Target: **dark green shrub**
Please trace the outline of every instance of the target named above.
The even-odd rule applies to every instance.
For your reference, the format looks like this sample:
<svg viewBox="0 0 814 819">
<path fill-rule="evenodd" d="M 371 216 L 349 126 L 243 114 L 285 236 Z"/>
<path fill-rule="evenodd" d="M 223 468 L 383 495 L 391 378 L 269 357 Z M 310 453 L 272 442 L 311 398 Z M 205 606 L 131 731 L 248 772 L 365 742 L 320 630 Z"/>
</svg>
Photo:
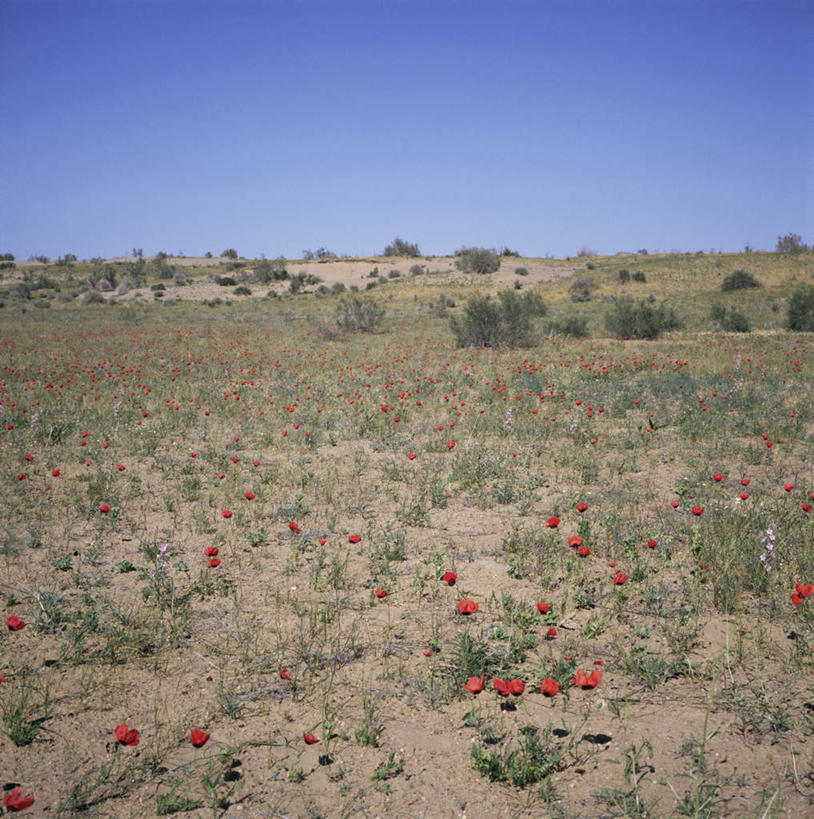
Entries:
<svg viewBox="0 0 814 819">
<path fill-rule="evenodd" d="M 787 324 L 788 330 L 814 332 L 814 287 L 806 284 L 793 292 L 789 299 Z"/>
<path fill-rule="evenodd" d="M 236 295 L 243 295 L 248 296 L 252 294 L 251 289 L 244 285 L 239 285 L 241 286 L 237 286 L 233 292 Z"/>
<path fill-rule="evenodd" d="M 335 282 L 331 287 L 331 292 L 334 296 L 342 293 L 346 291 L 346 286 L 341 282 Z"/>
<path fill-rule="evenodd" d="M 462 316 L 453 316 L 450 320 L 450 326 L 459 347 L 475 346 L 492 348 L 504 346 L 521 347 L 533 346 L 534 340 L 531 317 L 545 315 L 546 306 L 538 294 L 531 292 L 522 296 L 510 290 L 503 290 L 498 295 L 498 299 L 494 300 L 489 296 L 475 296 L 467 302 Z"/>
<path fill-rule="evenodd" d="M 612 305 L 605 316 L 605 326 L 612 336 L 623 339 L 655 339 L 664 331 L 678 328 L 680 323 L 673 309 L 664 302 L 657 305 L 643 300 L 635 302 L 631 296 L 613 297 Z"/>
<path fill-rule="evenodd" d="M 472 247 L 470 248 L 461 248 L 455 255 L 459 257 L 456 262 L 456 267 L 463 272 L 467 273 L 488 274 L 496 272 L 499 268 L 502 260 L 494 249 Z"/>
<path fill-rule="evenodd" d="M 393 269 L 388 272 L 388 277 L 389 279 L 393 279 L 400 278 L 401 276 L 401 272 L 397 269 Z"/>
<path fill-rule="evenodd" d="M 410 275 L 415 276 L 419 276 L 424 275 L 426 271 L 424 267 L 420 264 L 416 264 L 411 267 L 409 271 Z"/>
<path fill-rule="evenodd" d="M 514 269 L 515 276 L 516 275 L 524 277 L 529 275 L 529 272 L 527 268 L 521 266 Z"/>
<path fill-rule="evenodd" d="M 233 248 L 227 248 L 220 254 L 221 258 L 238 259 L 238 252 Z"/>
<path fill-rule="evenodd" d="M 154 292 L 157 291 L 164 291 L 166 288 L 164 284 L 162 283 L 157 283 L 150 286 L 150 290 Z"/>
<path fill-rule="evenodd" d="M 635 271 L 632 275 L 632 280 L 636 282 L 642 283 L 646 283 L 646 277 L 644 272 L 640 271 Z"/>
<path fill-rule="evenodd" d="M 751 274 L 744 270 L 738 269 L 724 279 L 721 285 L 721 290 L 727 292 L 761 287 L 761 283 Z"/>
<path fill-rule="evenodd" d="M 624 284 L 630 280 L 630 272 L 626 269 L 619 270 L 617 275 L 620 282 Z"/>
<path fill-rule="evenodd" d="M 720 329 L 725 332 L 750 332 L 750 325 L 747 317 L 743 314 L 731 307 L 727 308 L 724 304 L 714 304 L 711 309 L 711 317 L 713 321 L 717 323 Z"/>
<path fill-rule="evenodd" d="M 566 335 L 584 339 L 588 334 L 587 325 L 587 318 L 575 315 L 567 315 L 551 322 L 548 329 L 550 333 L 558 335 Z"/>
<path fill-rule="evenodd" d="M 225 276 L 217 276 L 216 279 L 216 283 L 220 286 L 234 286 L 238 283 L 236 281 L 233 277 Z"/>
<path fill-rule="evenodd" d="M 385 315 L 385 310 L 375 299 L 365 297 L 357 293 L 353 293 L 341 300 L 336 309 L 336 323 L 343 331 L 365 333 L 374 332 L 381 323 Z"/>
<path fill-rule="evenodd" d="M 384 256 L 395 256 L 416 257 L 420 255 L 419 246 L 415 243 L 406 242 L 397 236 L 392 242 L 385 247 L 384 252 Z"/>
</svg>

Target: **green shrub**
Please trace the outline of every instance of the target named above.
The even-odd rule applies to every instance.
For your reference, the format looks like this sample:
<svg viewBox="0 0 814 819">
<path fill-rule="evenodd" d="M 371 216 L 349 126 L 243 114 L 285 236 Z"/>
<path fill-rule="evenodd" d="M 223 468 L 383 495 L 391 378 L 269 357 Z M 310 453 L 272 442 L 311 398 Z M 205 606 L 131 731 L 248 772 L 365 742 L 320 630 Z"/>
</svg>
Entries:
<svg viewBox="0 0 814 819">
<path fill-rule="evenodd" d="M 632 275 L 632 280 L 636 282 L 642 283 L 646 283 L 646 277 L 644 271 L 635 271 Z"/>
<path fill-rule="evenodd" d="M 390 244 L 385 247 L 384 252 L 384 256 L 397 256 L 416 257 L 421 255 L 417 244 L 404 241 L 397 236 Z"/>
<path fill-rule="evenodd" d="M 592 292 L 597 288 L 597 284 L 592 276 L 577 277 L 569 287 L 569 292 L 571 301 L 576 302 L 585 302 L 590 301 Z"/>
<path fill-rule="evenodd" d="M 814 287 L 806 284 L 793 292 L 789 299 L 787 324 L 788 330 L 814 332 Z"/>
<path fill-rule="evenodd" d="M 244 285 L 239 285 L 241 286 L 237 286 L 233 292 L 236 295 L 242 295 L 249 296 L 253 293 L 250 288 Z"/>
<path fill-rule="evenodd" d="M 619 270 L 617 275 L 620 282 L 624 284 L 630 280 L 630 272 L 626 269 Z"/>
<path fill-rule="evenodd" d="M 559 335 L 566 335 L 584 339 L 588 334 L 587 325 L 587 318 L 575 315 L 568 315 L 559 319 L 551 321 L 548 328 L 549 332 Z"/>
<path fill-rule="evenodd" d="M 643 300 L 636 302 L 629 296 L 613 298 L 612 305 L 605 316 L 605 326 L 613 336 L 623 339 L 655 339 L 664 331 L 681 327 L 680 323 L 673 309 L 664 302 L 657 305 Z"/>
<path fill-rule="evenodd" d="M 278 281 L 287 280 L 289 276 L 286 266 L 286 259 L 282 256 L 272 260 L 263 259 L 256 264 L 254 271 L 254 280 L 261 283 L 268 283 L 272 281 Z"/>
<path fill-rule="evenodd" d="M 531 292 L 521 296 L 510 290 L 503 290 L 498 295 L 498 299 L 494 300 L 489 296 L 476 296 L 468 300 L 462 317 L 455 316 L 450 319 L 450 325 L 458 347 L 474 346 L 491 348 L 503 346 L 525 347 L 534 345 L 531 317 L 546 315 L 546 306 L 538 294 Z"/>
<path fill-rule="evenodd" d="M 227 248 L 220 254 L 221 258 L 238 259 L 238 252 L 233 248 Z"/>
<path fill-rule="evenodd" d="M 754 288 L 759 288 L 761 284 L 753 275 L 742 269 L 738 269 L 724 279 L 721 285 L 721 290 L 725 292 Z"/>
<path fill-rule="evenodd" d="M 459 257 L 456 262 L 456 267 L 463 272 L 467 273 L 488 274 L 496 272 L 499 268 L 502 260 L 494 249 L 472 247 L 468 248 L 464 247 L 455 253 Z"/>
<path fill-rule="evenodd" d="M 336 322 L 341 329 L 347 332 L 354 332 L 367 333 L 375 331 L 381 323 L 385 314 L 385 310 L 375 299 L 366 297 L 354 292 L 341 300 L 336 309 Z"/>
<path fill-rule="evenodd" d="M 724 304 L 714 304 L 711 309 L 711 319 L 716 322 L 721 330 L 727 332 L 750 332 L 750 325 L 747 317 L 743 314 L 731 307 L 727 308 Z"/>
<path fill-rule="evenodd" d="M 524 277 L 529 275 L 529 272 L 527 268 L 520 266 L 522 267 L 517 267 L 514 271 L 515 275 L 522 276 Z"/>
<path fill-rule="evenodd" d="M 220 286 L 235 286 L 237 282 L 233 277 L 223 276 L 224 277 L 218 276 L 216 279 L 216 283 Z"/>
</svg>

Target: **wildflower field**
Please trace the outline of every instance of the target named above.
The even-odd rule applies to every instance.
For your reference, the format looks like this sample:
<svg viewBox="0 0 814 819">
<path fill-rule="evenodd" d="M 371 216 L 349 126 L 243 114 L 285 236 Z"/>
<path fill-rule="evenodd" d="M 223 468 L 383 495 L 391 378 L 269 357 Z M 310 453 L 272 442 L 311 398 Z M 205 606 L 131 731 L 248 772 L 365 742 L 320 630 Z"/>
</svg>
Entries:
<svg viewBox="0 0 814 819">
<path fill-rule="evenodd" d="M 618 283 L 619 260 L 596 261 L 590 298 L 573 306 L 591 321 L 587 339 L 547 333 L 540 319 L 536 346 L 522 349 L 456 348 L 448 318 L 492 280 L 448 272 L 389 280 L 373 292 L 386 313 L 377 333 L 326 332 L 339 297 L 308 290 L 211 306 L 183 297 L 178 302 L 66 303 L 24 312 L 8 304 L 0 314 L 0 473 L 4 508 L 0 530 L 0 765 L 6 810 L 53 816 L 520 817 L 755 816 L 808 815 L 814 799 L 814 403 L 813 335 L 782 329 L 788 279 L 811 281 L 811 253 L 796 260 L 646 260 L 647 284 Z M 601 295 L 635 287 L 670 298 L 686 325 L 651 341 L 603 338 Z M 725 273 L 748 263 L 765 288 L 729 296 L 757 325 L 749 334 L 714 331 L 705 312 Z M 564 312 L 575 264 L 522 285 Z"/>
</svg>

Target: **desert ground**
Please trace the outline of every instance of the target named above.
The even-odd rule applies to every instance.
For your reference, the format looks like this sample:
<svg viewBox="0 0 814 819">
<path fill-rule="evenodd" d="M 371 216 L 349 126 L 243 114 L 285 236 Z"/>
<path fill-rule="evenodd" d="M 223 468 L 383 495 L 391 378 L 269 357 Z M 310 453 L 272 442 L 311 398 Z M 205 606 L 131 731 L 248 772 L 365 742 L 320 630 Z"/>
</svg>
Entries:
<svg viewBox="0 0 814 819">
<path fill-rule="evenodd" d="M 454 257 L 288 260 L 284 277 L 258 282 L 260 260 L 184 258 L 18 263 L 0 279 L 0 446 L 4 507 L 0 539 L 3 622 L 0 640 L 0 773 L 9 812 L 31 793 L 34 816 L 423 817 L 806 816 L 814 812 L 814 389 L 814 335 L 787 329 L 788 300 L 814 281 L 814 253 L 504 259 L 494 274 L 462 273 Z M 491 347 L 462 343 L 454 330 L 476 296 L 504 292 L 529 301 L 532 344 Z M 633 305 L 669 305 L 677 317 L 654 338 L 619 338 L 605 318 L 629 294 Z M 347 325 L 351 300 L 376 304 L 381 318 L 367 329 Z M 726 331 L 709 313 L 715 303 L 744 317 L 748 331 Z M 726 291 L 724 281 L 744 269 L 760 286 Z"/>
</svg>

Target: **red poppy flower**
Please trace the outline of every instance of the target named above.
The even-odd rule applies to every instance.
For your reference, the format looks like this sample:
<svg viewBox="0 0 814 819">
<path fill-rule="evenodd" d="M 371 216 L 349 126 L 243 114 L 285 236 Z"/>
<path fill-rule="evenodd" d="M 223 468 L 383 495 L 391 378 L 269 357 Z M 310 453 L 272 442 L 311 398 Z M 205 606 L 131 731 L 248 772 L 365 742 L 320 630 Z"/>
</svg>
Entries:
<svg viewBox="0 0 814 819">
<path fill-rule="evenodd" d="M 209 557 L 213 557 L 218 555 L 219 551 L 218 547 L 214 546 L 209 546 L 204 550 L 204 554 Z"/>
<path fill-rule="evenodd" d="M 446 444 L 448 450 L 449 450 L 453 449 L 456 445 L 457 444 L 453 441 L 448 441 Z"/>
<path fill-rule="evenodd" d="M 791 595 L 791 600 L 794 605 L 797 606 L 801 604 L 803 598 L 802 597 L 799 593 L 796 592 Z"/>
<path fill-rule="evenodd" d="M 21 812 L 27 809 L 33 805 L 35 801 L 33 794 L 22 797 L 22 788 L 18 786 L 13 788 L 10 792 L 4 793 L 3 800 L 4 808 L 11 812 Z"/>
<path fill-rule="evenodd" d="M 724 475 L 720 473 L 715 473 L 713 476 L 713 480 L 716 482 L 720 482 L 724 480 Z"/>
<path fill-rule="evenodd" d="M 226 477 L 225 473 L 219 473 L 217 477 L 221 480 L 222 480 Z"/>
<path fill-rule="evenodd" d="M 256 460 L 252 462 L 254 467 L 259 467 L 261 462 L 258 460 Z"/>
<path fill-rule="evenodd" d="M 809 514 L 812 510 L 812 505 L 806 502 L 801 503 L 801 508 L 804 513 Z"/>
<path fill-rule="evenodd" d="M 190 732 L 190 738 L 191 744 L 195 747 L 201 747 L 206 744 L 211 735 L 199 729 L 192 729 Z"/>
<path fill-rule="evenodd" d="M 557 528 L 561 522 L 559 517 L 553 516 L 548 519 L 547 524 L 548 528 Z"/>
<path fill-rule="evenodd" d="M 407 455 L 408 459 L 413 460 L 416 458 L 416 454 L 413 452 L 412 452 Z"/>
<path fill-rule="evenodd" d="M 767 435 L 769 434 L 764 433 L 762 436 L 764 440 L 767 440 L 769 436 Z"/>
<path fill-rule="evenodd" d="M 547 630 L 546 635 L 546 637 L 552 639 L 557 636 L 557 630 L 555 627 L 551 627 Z"/>
<path fill-rule="evenodd" d="M 535 605 L 538 611 L 543 614 L 548 613 L 551 609 L 551 604 L 544 602 L 539 602 Z"/>
<path fill-rule="evenodd" d="M 484 687 L 485 676 L 478 677 L 474 676 L 468 679 L 462 686 L 471 693 L 476 694 L 482 691 Z"/>
<path fill-rule="evenodd" d="M 580 502 L 577 506 L 577 511 L 581 513 L 587 510 L 588 509 L 588 505 L 584 502 Z"/>
<path fill-rule="evenodd" d="M 231 518 L 233 514 L 231 510 L 227 509 L 223 509 L 225 510 L 222 510 L 222 517 L 226 519 L 227 519 Z"/>
<path fill-rule="evenodd" d="M 61 472 L 59 469 L 55 469 L 51 471 L 51 475 L 54 477 L 59 477 L 61 476 Z"/>
<path fill-rule="evenodd" d="M 303 733 L 303 739 L 306 744 L 310 745 L 318 743 L 319 739 L 311 732 Z"/>
<path fill-rule="evenodd" d="M 435 652 L 431 649 L 426 649 L 422 652 L 425 657 L 429 657 L 433 656 Z"/>
<path fill-rule="evenodd" d="M 794 488 L 794 484 L 790 482 L 786 482 L 783 487 L 786 492 L 791 492 Z"/>
<path fill-rule="evenodd" d="M 472 600 L 465 599 L 457 601 L 457 609 L 461 614 L 468 615 L 478 611 L 479 607 L 478 603 Z"/>
<path fill-rule="evenodd" d="M 325 546 L 327 542 L 327 540 L 323 538 L 320 538 L 318 542 L 320 546 Z"/>
<path fill-rule="evenodd" d="M 137 746 L 140 741 L 140 734 L 138 730 L 129 728 L 126 724 L 116 726 L 114 733 L 117 740 L 122 744 L 130 746 Z"/>
<path fill-rule="evenodd" d="M 122 464 L 118 464 L 117 466 L 117 470 L 120 471 L 125 471 L 126 467 Z"/>
<path fill-rule="evenodd" d="M 678 499 L 675 499 L 671 501 L 671 506 L 674 508 L 679 508 L 680 502 Z"/>
<path fill-rule="evenodd" d="M 457 576 L 454 572 L 448 571 L 443 575 L 441 579 L 449 586 L 454 586 L 457 581 Z"/>
<path fill-rule="evenodd" d="M 621 585 L 627 582 L 628 576 L 624 573 L 620 572 L 615 575 L 613 583 L 616 585 Z"/>
<path fill-rule="evenodd" d="M 772 448 L 773 446 L 773 442 L 767 440 L 766 445 L 768 448 Z"/>
<path fill-rule="evenodd" d="M 26 479 L 26 473 L 20 473 L 17 475 L 17 479 L 21 481 Z"/>
<path fill-rule="evenodd" d="M 251 501 L 255 499 L 255 494 L 250 491 L 248 491 L 244 493 L 244 498 L 249 501 Z"/>
<path fill-rule="evenodd" d="M 585 546 L 580 546 L 577 551 L 579 557 L 584 558 L 590 556 L 591 552 L 590 548 Z"/>
<path fill-rule="evenodd" d="M 548 697 L 554 697 L 560 690 L 560 686 L 558 682 L 551 678 L 544 678 L 541 683 L 541 693 Z"/>
<path fill-rule="evenodd" d="M 608 565 L 612 568 L 615 568 L 617 564 L 616 563 L 615 561 L 609 561 Z"/>
<path fill-rule="evenodd" d="M 210 557 L 208 561 L 209 566 L 213 568 L 217 567 L 221 564 L 221 560 L 219 558 L 215 557 Z"/>
<path fill-rule="evenodd" d="M 518 678 L 515 678 L 508 683 L 509 690 L 512 695 L 518 696 L 523 694 L 525 689 L 524 682 Z"/>
<path fill-rule="evenodd" d="M 810 584 L 806 584 L 800 592 L 803 598 L 807 598 L 811 596 L 814 591 L 814 585 Z"/>
<path fill-rule="evenodd" d="M 288 525 L 290 530 L 295 533 L 301 533 L 301 529 L 295 522 L 291 521 Z"/>
<path fill-rule="evenodd" d="M 654 539 L 649 539 L 647 542 L 647 547 L 652 549 L 656 548 L 658 542 Z"/>
<path fill-rule="evenodd" d="M 6 624 L 9 630 L 13 631 L 17 631 L 23 629 L 26 624 L 22 619 L 15 615 L 11 615 L 6 619 Z"/>
<path fill-rule="evenodd" d="M 107 504 L 102 503 L 99 508 L 99 512 L 103 514 L 106 514 L 110 512 L 110 506 Z"/>
<path fill-rule="evenodd" d="M 197 453 L 195 452 L 191 452 L 189 453 L 190 457 L 195 458 L 197 457 Z"/>
<path fill-rule="evenodd" d="M 742 500 L 747 500 L 750 498 L 750 494 L 746 492 L 742 492 L 744 493 L 740 493 L 739 498 Z"/>
<path fill-rule="evenodd" d="M 500 678 L 493 678 L 493 685 L 494 689 L 498 692 L 500 696 L 507 697 L 511 693 L 510 686 L 508 682 Z"/>
<path fill-rule="evenodd" d="M 568 545 L 573 548 L 581 546 L 583 543 L 583 538 L 578 536 L 573 536 L 568 539 Z"/>
<path fill-rule="evenodd" d="M 361 535 L 357 534 L 353 534 L 348 537 L 348 541 L 351 543 L 356 544 L 360 543 L 362 538 Z"/>
<path fill-rule="evenodd" d="M 578 686 L 584 689 L 592 689 L 597 687 L 600 683 L 602 679 L 602 671 L 595 669 L 590 672 L 590 674 L 586 675 L 583 669 L 579 668 L 576 673 L 575 677 L 572 679 L 571 684 Z"/>
<path fill-rule="evenodd" d="M 34 456 L 30 454 L 26 454 L 25 457 L 25 459 L 29 461 L 33 461 L 34 460 Z"/>
<path fill-rule="evenodd" d="M 693 506 L 691 510 L 693 515 L 697 516 L 701 516 L 702 515 L 704 511 L 704 507 L 700 506 Z"/>
<path fill-rule="evenodd" d="M 385 590 L 378 588 L 377 587 L 374 591 L 375 596 L 378 598 L 384 598 L 387 596 L 387 592 Z"/>
<path fill-rule="evenodd" d="M 740 482 L 742 486 L 748 486 L 750 483 L 750 479 L 748 478 L 742 478 Z"/>
</svg>

